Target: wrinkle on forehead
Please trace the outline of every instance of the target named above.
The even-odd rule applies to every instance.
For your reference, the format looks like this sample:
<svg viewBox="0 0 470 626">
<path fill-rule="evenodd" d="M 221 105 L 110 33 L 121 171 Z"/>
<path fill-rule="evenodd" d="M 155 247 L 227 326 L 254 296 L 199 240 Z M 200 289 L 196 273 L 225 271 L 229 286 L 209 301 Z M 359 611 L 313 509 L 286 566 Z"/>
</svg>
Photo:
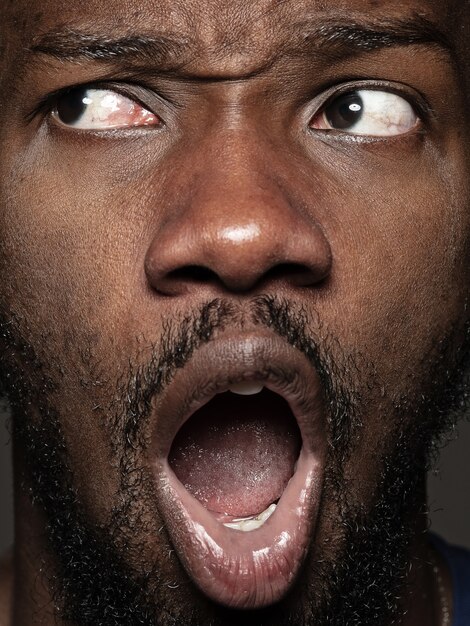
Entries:
<svg viewBox="0 0 470 626">
<path fill-rule="evenodd" d="M 50 28 L 105 25 L 110 30 L 120 31 L 131 26 L 144 32 L 169 30 L 191 40 L 197 40 L 202 47 L 214 53 L 231 52 L 237 54 L 249 51 L 255 46 L 260 50 L 273 45 L 294 23 L 313 18 L 328 19 L 336 16 L 346 21 L 358 17 L 385 19 L 418 15 L 442 22 L 454 3 L 443 3 L 436 0 L 403 0 L 393 3 L 380 0 L 339 0 L 335 2 L 318 0 L 231 0 L 145 0 L 137 4 L 128 0 L 89 0 L 79 3 L 71 3 L 67 0 L 10 0 L 3 10 L 11 16 L 10 25 L 23 32 L 26 38 Z"/>
<path fill-rule="evenodd" d="M 293 25 L 318 19 L 339 19 L 345 21 L 364 18 L 370 19 L 404 18 L 418 15 L 438 23 L 450 25 L 458 2 L 443 3 L 437 0 L 401 0 L 393 3 L 383 0 L 254 0 L 144 0 L 137 4 L 130 0 L 90 0 L 80 3 L 71 3 L 67 0 L 9 0 L 1 11 L 10 14 L 8 20 L 10 37 L 13 30 L 23 34 L 22 48 L 37 35 L 50 29 L 81 29 L 92 32 L 100 29 L 104 34 L 123 33 L 129 30 L 145 33 L 176 33 L 180 39 L 186 39 L 191 45 L 191 59 L 203 61 L 206 75 L 251 75 L 268 68 L 279 56 L 288 39 L 292 39 Z"/>
</svg>

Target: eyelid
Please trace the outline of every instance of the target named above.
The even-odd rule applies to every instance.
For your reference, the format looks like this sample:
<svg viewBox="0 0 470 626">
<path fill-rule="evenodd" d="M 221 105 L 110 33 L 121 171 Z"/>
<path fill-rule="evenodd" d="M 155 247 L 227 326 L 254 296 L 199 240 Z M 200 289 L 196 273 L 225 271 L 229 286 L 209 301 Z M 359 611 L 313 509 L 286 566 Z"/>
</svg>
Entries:
<svg viewBox="0 0 470 626">
<path fill-rule="evenodd" d="M 421 121 L 426 124 L 430 122 L 433 117 L 433 110 L 427 98 L 419 91 L 405 84 L 396 82 L 365 79 L 356 79 L 352 78 L 329 86 L 322 90 L 320 94 L 312 100 L 307 108 L 306 117 L 308 117 L 308 121 L 325 109 L 337 98 L 349 92 L 363 90 L 386 91 L 394 94 L 405 99 L 415 110 Z M 316 129 L 308 129 L 313 133 Z"/>
<path fill-rule="evenodd" d="M 160 112 L 155 110 L 155 104 L 148 102 L 152 99 L 159 103 L 163 103 L 163 99 L 155 92 L 138 84 L 133 84 L 128 82 L 124 83 L 109 81 L 102 82 L 85 82 L 61 88 L 48 94 L 40 100 L 26 116 L 27 122 L 31 122 L 38 116 L 46 117 L 52 113 L 57 105 L 59 99 L 78 89 L 82 89 L 111 91 L 131 100 L 160 118 L 162 127 L 166 124 Z M 148 101 L 138 94 L 139 91 L 148 95 Z"/>
</svg>

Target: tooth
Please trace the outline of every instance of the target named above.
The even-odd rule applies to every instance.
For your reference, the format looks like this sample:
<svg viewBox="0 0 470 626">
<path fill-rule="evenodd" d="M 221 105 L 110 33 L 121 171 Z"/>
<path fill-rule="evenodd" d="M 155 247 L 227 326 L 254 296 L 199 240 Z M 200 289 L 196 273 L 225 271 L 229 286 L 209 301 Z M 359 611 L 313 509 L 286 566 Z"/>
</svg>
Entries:
<svg viewBox="0 0 470 626">
<path fill-rule="evenodd" d="M 276 504 L 272 503 L 267 509 L 256 516 L 252 516 L 247 518 L 239 518 L 232 520 L 232 522 L 223 524 L 226 527 L 242 531 L 247 532 L 260 528 L 274 512 L 276 508 Z"/>
<path fill-rule="evenodd" d="M 263 523 L 255 519 L 251 519 L 253 520 L 248 520 L 234 524 L 228 523 L 224 525 L 227 527 L 245 532 L 249 532 L 258 529 Z"/>
<path fill-rule="evenodd" d="M 235 384 L 229 387 L 229 391 L 236 394 L 243 395 L 254 395 L 262 391 L 264 386 L 259 383 L 250 381 L 248 382 L 243 382 Z"/>
</svg>

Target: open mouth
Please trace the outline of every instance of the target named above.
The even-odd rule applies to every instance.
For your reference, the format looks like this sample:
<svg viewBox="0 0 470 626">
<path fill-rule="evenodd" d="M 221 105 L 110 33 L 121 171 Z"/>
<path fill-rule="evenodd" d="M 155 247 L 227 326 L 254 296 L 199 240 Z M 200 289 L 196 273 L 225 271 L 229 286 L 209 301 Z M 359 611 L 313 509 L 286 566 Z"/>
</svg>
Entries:
<svg viewBox="0 0 470 626">
<path fill-rule="evenodd" d="M 189 575 L 202 592 L 218 603 L 235 608 L 260 608 L 278 601 L 288 592 L 295 580 L 306 555 L 314 529 L 320 500 L 326 443 L 320 386 L 317 374 L 303 356 L 280 340 L 260 335 L 213 342 L 202 347 L 187 366 L 178 372 L 157 408 L 161 428 L 158 434 L 156 474 L 160 509 L 179 557 Z"/>
<path fill-rule="evenodd" d="M 288 404 L 282 397 L 255 382 L 233 385 L 228 392 L 218 394 L 191 416 L 178 433 L 170 451 L 169 463 L 176 476 L 188 491 L 225 526 L 245 531 L 251 531 L 261 526 L 275 509 L 277 503 L 294 473 L 301 446 L 301 438 L 297 423 Z"/>
</svg>

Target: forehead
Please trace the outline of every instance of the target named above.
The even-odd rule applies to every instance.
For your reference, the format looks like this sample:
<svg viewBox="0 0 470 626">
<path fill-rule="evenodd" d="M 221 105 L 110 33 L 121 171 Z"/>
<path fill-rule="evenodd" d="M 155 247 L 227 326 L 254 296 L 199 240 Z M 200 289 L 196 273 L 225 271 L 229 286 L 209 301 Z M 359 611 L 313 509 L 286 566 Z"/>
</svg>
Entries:
<svg viewBox="0 0 470 626">
<path fill-rule="evenodd" d="M 136 33 L 166 35 L 179 40 L 191 48 L 193 55 L 203 59 L 214 67 L 228 69 L 234 63 L 239 70 L 241 62 L 250 72 L 250 63 L 268 60 L 283 45 L 302 36 L 302 28 L 315 23 L 360 21 L 365 19 L 369 22 L 413 18 L 418 16 L 446 29 L 452 21 L 454 2 L 441 3 L 436 0 L 398 0 L 392 3 L 387 0 L 342 0 L 333 2 L 329 0 L 235 0 L 146 0 L 136 3 L 129 0 L 87 0 L 73 4 L 67 0 L 20 0 L 3 9 L 7 13 L 5 22 L 10 39 L 20 37 L 23 45 L 50 31 L 78 29 L 103 35 L 118 36 Z"/>
</svg>

